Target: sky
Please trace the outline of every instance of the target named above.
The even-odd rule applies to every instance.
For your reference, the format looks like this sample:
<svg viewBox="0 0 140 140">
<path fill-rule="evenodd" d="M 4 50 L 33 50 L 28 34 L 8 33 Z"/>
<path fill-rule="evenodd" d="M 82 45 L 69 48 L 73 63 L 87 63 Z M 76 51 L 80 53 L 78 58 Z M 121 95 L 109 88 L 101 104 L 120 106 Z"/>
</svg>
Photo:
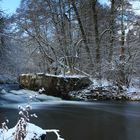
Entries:
<svg viewBox="0 0 140 140">
<path fill-rule="evenodd" d="M 5 13 L 9 14 L 13 14 L 19 6 L 20 5 L 20 1 L 22 0 L 3 0 L 0 2 L 0 6 L 4 11 Z M 109 0 L 98 0 L 102 3 L 105 3 Z"/>
<path fill-rule="evenodd" d="M 13 14 L 16 10 L 16 8 L 18 8 L 20 4 L 20 1 L 22 0 L 2 0 L 2 2 L 0 2 L 0 6 L 4 11 L 5 13 L 9 14 Z M 108 0 L 98 0 L 102 3 L 107 3 Z"/>
<path fill-rule="evenodd" d="M 135 1 L 131 0 L 130 2 L 132 5 L 132 7 L 134 11 L 137 15 L 140 15 L 140 0 Z M 108 4 L 108 1 L 110 0 L 100 0 L 98 1 L 104 4 Z"/>
<path fill-rule="evenodd" d="M 132 1 L 131 3 L 135 13 L 138 15 L 140 15 L 140 1 L 136 1 L 134 2 Z"/>
<path fill-rule="evenodd" d="M 107 0 L 99 0 L 99 2 L 103 3 L 107 3 L 109 1 Z"/>
<path fill-rule="evenodd" d="M 20 5 L 20 1 L 22 0 L 3 0 L 0 2 L 0 6 L 2 10 L 3 9 L 5 13 L 9 14 L 13 14 L 19 6 Z"/>
</svg>

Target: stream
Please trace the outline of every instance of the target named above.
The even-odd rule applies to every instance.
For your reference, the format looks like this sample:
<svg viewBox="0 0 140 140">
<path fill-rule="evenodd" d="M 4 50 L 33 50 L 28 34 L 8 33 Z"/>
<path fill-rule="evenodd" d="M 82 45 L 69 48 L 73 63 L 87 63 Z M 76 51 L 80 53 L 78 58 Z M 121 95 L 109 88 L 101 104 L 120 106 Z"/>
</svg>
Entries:
<svg viewBox="0 0 140 140">
<path fill-rule="evenodd" d="M 56 97 L 48 96 L 42 94 L 37 96 L 35 99 L 30 96 L 35 96 L 35 92 L 27 90 L 19 90 L 15 89 L 11 91 L 12 90 L 6 90 L 6 86 L 5 90 L 1 90 L 0 95 L 0 122 L 4 122 L 6 118 L 10 121 L 8 125 L 9 127 L 13 127 L 16 123 L 18 119 L 18 104 L 23 106 L 29 103 L 32 105 L 32 112 L 37 114 L 38 118 L 31 118 L 31 122 L 45 129 L 59 129 L 61 136 L 67 140 L 140 140 L 140 103 L 138 102 L 104 101 L 85 102 L 75 101 L 66 101 Z M 56 138 L 50 135 L 51 140 L 55 140 Z M 29 101 L 30 97 L 32 101 Z"/>
</svg>

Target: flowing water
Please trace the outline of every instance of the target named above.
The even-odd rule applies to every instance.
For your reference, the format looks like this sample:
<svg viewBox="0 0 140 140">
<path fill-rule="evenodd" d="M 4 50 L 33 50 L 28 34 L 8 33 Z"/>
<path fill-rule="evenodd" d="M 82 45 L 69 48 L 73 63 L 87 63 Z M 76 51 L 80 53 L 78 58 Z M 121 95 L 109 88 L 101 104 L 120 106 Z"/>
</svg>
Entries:
<svg viewBox="0 0 140 140">
<path fill-rule="evenodd" d="M 55 128 L 60 130 L 60 134 L 67 140 L 140 140 L 140 102 L 116 102 L 106 101 L 108 102 L 96 101 L 91 103 L 87 102 L 67 101 L 62 100 L 54 97 L 42 95 L 32 102 L 32 108 L 33 108 L 32 112 L 38 114 L 38 119 L 32 117 L 31 122 L 45 129 L 51 129 Z M 13 127 L 17 121 L 18 117 L 18 106 L 19 104 L 23 105 L 29 102 L 27 96 L 30 91 L 26 95 L 25 92 L 21 91 L 20 94 L 15 91 L 11 93 L 9 92 L 0 94 L 0 122 L 2 122 L 8 118 L 10 122 L 8 125 L 11 127 Z"/>
</svg>

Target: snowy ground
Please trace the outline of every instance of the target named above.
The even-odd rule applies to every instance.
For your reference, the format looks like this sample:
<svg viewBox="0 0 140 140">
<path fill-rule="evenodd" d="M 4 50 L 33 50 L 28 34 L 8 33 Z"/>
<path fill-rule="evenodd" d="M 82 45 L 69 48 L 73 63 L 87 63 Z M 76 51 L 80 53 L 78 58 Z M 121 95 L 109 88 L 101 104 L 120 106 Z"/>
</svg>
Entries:
<svg viewBox="0 0 140 140">
<path fill-rule="evenodd" d="M 138 86 L 132 86 L 132 84 L 129 88 L 123 87 L 122 91 L 121 89 L 120 91 L 117 86 L 114 86 L 112 82 L 110 82 L 105 79 L 99 80 L 93 79 L 93 84 L 86 88 L 78 91 L 73 91 L 69 93 L 72 99 L 81 100 L 89 101 L 98 100 L 123 100 L 136 101 L 140 101 L 140 87 Z"/>
<path fill-rule="evenodd" d="M 61 138 L 58 132 L 60 131 L 55 129 L 44 130 L 41 128 L 31 123 L 27 123 L 26 132 L 26 136 L 24 140 L 33 140 L 31 139 L 41 140 L 41 136 L 42 138 L 44 134 L 44 137 L 47 137 L 47 133 L 52 132 L 56 134 L 57 138 L 57 140 L 63 140 L 65 139 Z M 15 140 L 15 134 L 17 131 L 17 126 L 16 126 L 12 128 L 7 130 L 3 129 L 0 129 L 0 140 Z"/>
</svg>

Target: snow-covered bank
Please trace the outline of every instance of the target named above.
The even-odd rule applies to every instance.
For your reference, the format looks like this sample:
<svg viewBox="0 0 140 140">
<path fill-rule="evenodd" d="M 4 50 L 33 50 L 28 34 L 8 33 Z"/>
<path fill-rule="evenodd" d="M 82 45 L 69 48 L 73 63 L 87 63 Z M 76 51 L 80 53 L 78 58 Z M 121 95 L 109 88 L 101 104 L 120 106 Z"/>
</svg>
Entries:
<svg viewBox="0 0 140 140">
<path fill-rule="evenodd" d="M 125 93 L 129 98 L 130 100 L 135 101 L 140 101 L 140 88 L 130 87 L 126 89 Z"/>
<path fill-rule="evenodd" d="M 74 90 L 68 93 L 68 100 L 81 100 L 85 101 L 102 100 L 129 100 L 136 101 L 140 100 L 140 89 L 137 85 L 137 87 L 131 86 L 129 88 L 123 87 L 121 88 L 123 89 L 119 89 L 118 86 L 113 85 L 113 83 L 105 79 L 99 80 L 93 79 L 92 82 L 92 84 L 86 88 L 79 90 Z M 33 91 L 25 89 L 13 90 L 8 90 L 8 91 L 2 88 L 0 88 L 0 94 L 1 92 L 0 98 L 1 102 L 0 104 L 17 103 L 27 103 L 31 100 L 33 102 L 41 102 L 56 101 L 61 101 L 62 99 L 58 97 L 49 96 L 45 94 L 40 94 L 39 91 Z M 62 86 L 64 86 L 63 84 Z"/>
<path fill-rule="evenodd" d="M 44 130 L 38 126 L 35 126 L 37 125 L 31 123 L 27 123 L 26 126 L 27 126 L 26 129 L 26 135 L 24 139 L 25 140 L 34 140 L 32 139 L 37 140 L 45 140 L 47 137 L 47 133 L 53 132 L 57 137 L 57 140 L 63 140 L 65 139 L 61 138 L 58 132 L 60 131 L 56 129 L 50 129 Z M 5 130 L 7 129 L 0 129 L 0 140 L 16 140 L 15 136 L 17 132 L 17 124 L 16 126 L 12 128 Z"/>
<path fill-rule="evenodd" d="M 93 80 L 93 84 L 86 88 L 78 91 L 75 91 L 69 92 L 69 96 L 70 96 L 72 100 L 82 100 L 86 101 L 101 100 L 123 100 L 136 101 L 140 101 L 140 88 L 138 87 L 128 87 L 130 88 L 122 87 L 124 88 L 120 90 L 117 86 L 115 86 L 110 82 L 106 80 L 96 81 L 98 80 Z"/>
<path fill-rule="evenodd" d="M 46 131 L 35 125 L 30 123 L 28 123 L 27 126 L 26 130 L 27 132 L 26 136 L 24 140 L 30 140 L 34 138 L 35 137 L 39 139 L 44 133 L 46 136 Z M 0 139 L 3 140 L 8 140 L 6 139 L 11 140 L 15 140 L 15 135 L 17 127 L 18 126 L 16 126 L 12 128 L 7 130 L 1 129 L 0 130 Z"/>
</svg>

